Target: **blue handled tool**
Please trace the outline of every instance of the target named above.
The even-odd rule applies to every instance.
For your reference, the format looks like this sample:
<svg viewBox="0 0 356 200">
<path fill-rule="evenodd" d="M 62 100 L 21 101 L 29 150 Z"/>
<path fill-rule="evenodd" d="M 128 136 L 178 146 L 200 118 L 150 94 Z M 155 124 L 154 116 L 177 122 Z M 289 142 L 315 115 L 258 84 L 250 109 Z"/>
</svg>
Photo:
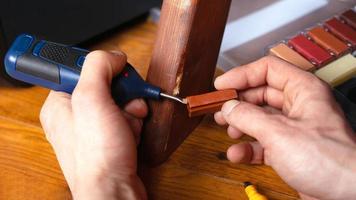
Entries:
<svg viewBox="0 0 356 200">
<path fill-rule="evenodd" d="M 89 51 L 78 48 L 37 39 L 34 36 L 23 34 L 16 38 L 5 57 L 5 67 L 8 74 L 12 77 L 19 80 L 36 85 L 42 86 L 53 90 L 66 92 L 71 94 L 77 84 L 85 58 Z M 158 100 L 162 97 L 168 98 L 177 101 L 181 103 L 185 103 L 185 101 L 177 97 L 162 93 L 160 88 L 152 85 L 145 82 L 131 65 L 127 64 L 120 74 L 115 77 L 112 82 L 112 95 L 116 103 L 121 107 L 130 101 L 137 98 L 146 98 Z"/>
</svg>

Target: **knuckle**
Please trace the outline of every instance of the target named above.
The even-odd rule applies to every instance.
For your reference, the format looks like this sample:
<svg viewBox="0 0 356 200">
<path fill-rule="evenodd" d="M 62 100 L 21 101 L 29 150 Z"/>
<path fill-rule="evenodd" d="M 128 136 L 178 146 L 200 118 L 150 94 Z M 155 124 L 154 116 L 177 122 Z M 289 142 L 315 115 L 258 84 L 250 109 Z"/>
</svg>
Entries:
<svg viewBox="0 0 356 200">
<path fill-rule="evenodd" d="M 281 64 L 286 65 L 284 66 L 289 66 L 290 68 L 291 64 L 275 56 L 271 55 L 268 55 L 260 59 L 261 64 L 269 67 L 273 67 L 272 68 Z"/>
<path fill-rule="evenodd" d="M 272 62 L 277 60 L 277 58 L 276 57 L 271 55 L 268 55 L 266 56 L 261 59 L 262 61 L 267 63 Z"/>
<path fill-rule="evenodd" d="M 108 65 L 110 58 L 111 58 L 109 53 L 102 50 L 95 50 L 97 51 L 90 52 L 86 57 L 85 62 L 83 67 L 84 69 L 89 65 L 95 65 L 95 67 L 99 67 Z"/>
<path fill-rule="evenodd" d="M 274 62 L 275 63 L 280 62 L 285 62 L 283 61 L 277 57 L 272 55 L 268 55 L 264 57 L 261 59 L 261 62 L 265 64 L 265 65 L 269 65 L 272 66 Z"/>
<path fill-rule="evenodd" d="M 249 110 L 249 109 L 246 104 L 242 103 L 238 104 L 240 105 L 235 106 L 231 113 L 235 115 L 238 115 L 243 116 L 247 114 L 248 114 Z"/>
<path fill-rule="evenodd" d="M 110 59 L 114 54 L 116 57 L 120 57 L 123 61 L 126 61 L 127 57 L 126 54 L 120 51 L 116 51 L 111 53 L 106 51 L 100 50 L 96 50 L 91 52 L 86 56 L 91 60 L 96 60 L 97 62 L 101 61 L 105 61 Z"/>
<path fill-rule="evenodd" d="M 106 52 L 102 50 L 97 50 L 90 52 L 87 56 L 87 58 L 91 59 L 100 60 L 107 58 L 108 55 L 110 55 Z"/>
</svg>

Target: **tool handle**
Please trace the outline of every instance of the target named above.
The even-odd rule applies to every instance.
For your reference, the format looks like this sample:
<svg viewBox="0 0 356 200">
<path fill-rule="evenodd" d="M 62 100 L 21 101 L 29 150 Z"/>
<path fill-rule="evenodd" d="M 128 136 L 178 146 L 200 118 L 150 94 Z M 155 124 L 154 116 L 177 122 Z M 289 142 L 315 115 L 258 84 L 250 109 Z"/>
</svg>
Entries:
<svg viewBox="0 0 356 200">
<path fill-rule="evenodd" d="M 71 94 L 77 84 L 85 58 L 89 51 L 74 47 L 36 39 L 34 36 L 23 34 L 16 38 L 5 57 L 5 67 L 8 74 L 12 77 L 19 80 L 36 85 L 42 86 L 53 90 L 65 92 Z M 112 84 L 112 94 L 115 101 L 121 107 L 130 101 L 137 98 L 143 98 L 160 99 L 160 88 L 151 85 L 145 82 L 130 64 L 127 64 L 121 73 L 114 78 Z"/>
<path fill-rule="evenodd" d="M 145 82 L 133 67 L 128 63 L 127 63 L 123 70 L 115 77 L 113 79 L 111 87 L 112 95 L 113 98 L 118 105 L 123 106 L 129 102 L 134 99 L 141 98 L 147 98 L 157 100 L 161 99 L 160 98 L 161 89 Z"/>
<path fill-rule="evenodd" d="M 72 47 L 41 40 L 37 40 L 34 36 L 23 34 L 18 36 L 8 51 L 5 57 L 5 68 L 8 74 L 12 77 L 19 80 L 36 85 L 39 85 L 53 90 L 71 93 L 75 87 L 79 79 L 81 68 L 88 51 Z"/>
</svg>

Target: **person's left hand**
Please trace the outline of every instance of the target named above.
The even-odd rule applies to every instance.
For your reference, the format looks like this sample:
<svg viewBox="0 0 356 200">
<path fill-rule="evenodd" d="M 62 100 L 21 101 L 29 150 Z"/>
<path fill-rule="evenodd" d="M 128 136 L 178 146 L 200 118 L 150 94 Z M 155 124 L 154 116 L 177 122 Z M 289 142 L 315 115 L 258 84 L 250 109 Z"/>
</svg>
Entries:
<svg viewBox="0 0 356 200">
<path fill-rule="evenodd" d="M 41 111 L 40 119 L 47 138 L 53 147 L 62 170 L 75 199 L 146 199 L 144 186 L 136 174 L 137 162 L 137 152 L 136 147 L 138 143 L 142 125 L 142 119 L 147 115 L 147 106 L 143 100 L 135 100 L 131 102 L 122 110 L 117 106 L 111 96 L 111 79 L 122 70 L 126 63 L 126 56 L 122 53 L 109 53 L 101 51 L 96 51 L 87 55 L 81 74 L 80 79 L 72 95 L 51 91 Z"/>
</svg>

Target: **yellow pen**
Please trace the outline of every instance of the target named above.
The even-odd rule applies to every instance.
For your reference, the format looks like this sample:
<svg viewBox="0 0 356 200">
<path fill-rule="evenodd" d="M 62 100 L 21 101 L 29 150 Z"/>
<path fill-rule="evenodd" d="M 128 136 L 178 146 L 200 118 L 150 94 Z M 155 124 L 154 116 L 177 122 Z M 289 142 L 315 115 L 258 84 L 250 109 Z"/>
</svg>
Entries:
<svg viewBox="0 0 356 200">
<path fill-rule="evenodd" d="M 265 196 L 259 193 L 254 185 L 251 184 L 253 183 L 248 182 L 244 182 L 243 184 L 245 188 L 246 195 L 247 195 L 249 200 L 269 200 Z"/>
</svg>

